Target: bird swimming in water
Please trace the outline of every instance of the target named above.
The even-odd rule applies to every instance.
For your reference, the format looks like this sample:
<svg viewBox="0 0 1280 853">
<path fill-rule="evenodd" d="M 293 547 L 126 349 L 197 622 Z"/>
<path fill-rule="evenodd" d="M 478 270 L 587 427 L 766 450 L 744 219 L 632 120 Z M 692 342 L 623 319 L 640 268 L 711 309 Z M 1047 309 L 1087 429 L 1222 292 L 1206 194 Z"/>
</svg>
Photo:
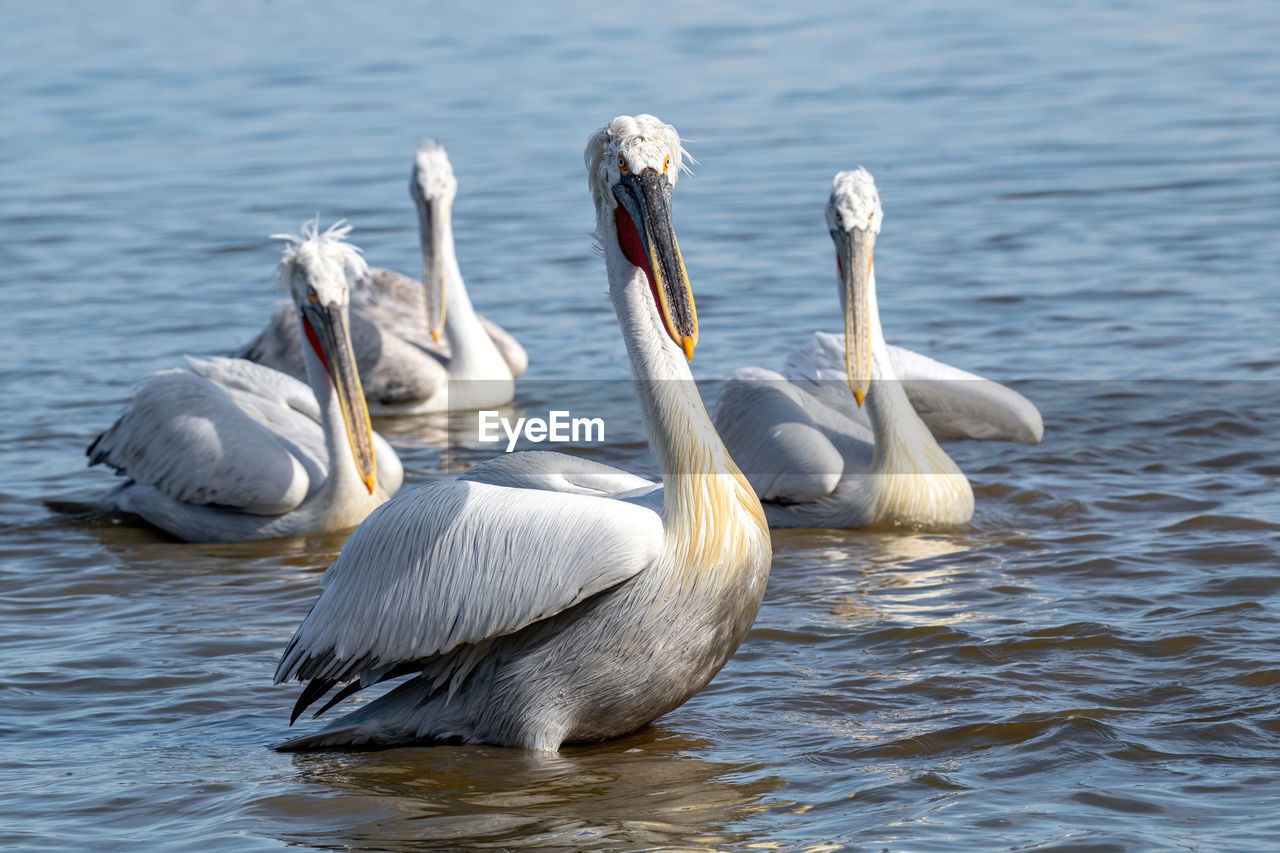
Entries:
<svg viewBox="0 0 1280 853">
<path fill-rule="evenodd" d="M 497 407 L 512 401 L 515 381 L 526 369 L 529 357 L 519 343 L 505 330 L 478 314 L 472 305 L 457 262 L 450 216 L 458 185 L 444 145 L 428 138 L 418 145 L 409 187 L 418 211 L 419 238 L 425 264 L 422 283 L 387 269 L 371 268 L 352 283 L 351 336 L 370 411 L 380 415 L 411 414 Z M 240 351 L 239 356 L 299 377 L 305 374 L 291 305 L 282 307 L 259 336 Z"/>
<path fill-rule="evenodd" d="M 460 480 L 431 483 L 403 493 L 373 513 L 353 534 L 322 580 L 322 592 L 282 655 L 275 681 L 307 681 L 293 716 L 341 684 L 322 711 L 365 686 L 406 675 L 409 679 L 318 732 L 282 744 L 284 750 L 457 740 L 553 750 L 565 743 L 592 741 L 628 734 L 683 703 L 715 676 L 743 640 L 760 606 L 770 568 L 771 543 L 761 505 L 715 432 L 687 365 L 698 340 L 698 315 L 671 219 L 671 197 L 684 154 L 676 130 L 650 115 L 618 117 L 589 137 L 585 158 L 612 301 L 623 333 L 648 436 L 662 472 L 662 485 L 595 462 L 547 451 L 511 454 L 477 466 Z"/>
<path fill-rule="evenodd" d="M 348 273 L 361 274 L 365 268 L 357 249 L 343 239 L 350 229 L 336 226 L 323 233 L 308 222 L 301 236 L 290 238 L 278 271 L 291 296 L 309 386 L 275 370 L 237 358 L 188 359 L 185 367 L 156 372 L 139 384 L 120 418 L 88 447 L 89 465 L 104 463 L 129 479 L 100 499 L 100 508 L 133 513 L 172 535 L 188 541 L 227 542 L 351 529 L 400 488 L 404 473 L 396 453 L 371 427 L 348 335 Z"/>
<path fill-rule="evenodd" d="M 865 169 L 837 173 L 826 209 L 828 228 L 835 244 L 846 331 L 844 336 L 816 333 L 812 343 L 791 356 L 786 376 L 757 367 L 736 371 L 725 385 L 716 413 L 716 427 L 762 500 L 772 527 L 856 527 L 878 523 L 932 527 L 965 524 L 973 514 L 973 492 L 965 476 L 940 446 L 930 427 L 946 437 L 1000 439 L 1037 443 L 1043 433 L 1040 414 L 1031 403 L 1015 391 L 915 353 L 886 345 L 879 319 L 872 254 L 884 215 L 874 181 Z"/>
</svg>

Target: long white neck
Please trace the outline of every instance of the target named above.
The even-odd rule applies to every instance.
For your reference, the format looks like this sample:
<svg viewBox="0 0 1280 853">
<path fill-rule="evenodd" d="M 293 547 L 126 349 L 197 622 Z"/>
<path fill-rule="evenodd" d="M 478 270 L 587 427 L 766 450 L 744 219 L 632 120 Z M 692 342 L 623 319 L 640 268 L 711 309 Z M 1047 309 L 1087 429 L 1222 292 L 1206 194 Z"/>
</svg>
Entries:
<svg viewBox="0 0 1280 853">
<path fill-rule="evenodd" d="M 302 329 L 303 352 L 308 382 L 315 394 L 319 407 L 328 461 L 328 474 L 321 489 L 312 499 L 321 510 L 346 505 L 355 497 L 368 496 L 368 490 L 360 476 L 349 439 L 335 387 L 326 367 L 307 341 L 305 329 Z"/>
<path fill-rule="evenodd" d="M 452 379 L 491 379 L 510 378 L 510 370 L 482 324 L 471 302 L 458 265 L 451 222 L 452 199 L 445 199 L 439 203 L 437 216 L 430 226 L 439 230 L 440 236 L 439 244 L 444 275 L 446 307 L 444 333 L 450 349 L 449 372 Z M 430 239 L 423 239 L 424 252 L 431 244 Z"/>
<path fill-rule="evenodd" d="M 650 444 L 657 456 L 664 483 L 664 526 L 694 535 L 690 531 L 727 528 L 724 520 L 708 519 L 707 513 L 743 511 L 764 525 L 763 512 L 752 490 L 725 448 L 704 406 L 683 351 L 669 336 L 659 315 L 645 272 L 625 259 L 611 226 L 603 239 L 612 300 L 624 338 Z"/>
<path fill-rule="evenodd" d="M 971 517 L 973 504 L 972 490 L 960 469 L 942 448 L 914 409 L 892 367 L 879 316 L 873 268 L 867 286 L 872 355 L 871 385 L 865 400 L 875 439 L 874 458 L 869 472 L 877 493 L 878 513 L 881 517 L 925 523 L 962 523 Z"/>
<path fill-rule="evenodd" d="M 874 430 L 876 453 L 874 470 L 892 460 L 886 453 L 897 445 L 921 442 L 937 447 L 936 441 L 912 406 L 894 372 L 883 333 L 878 307 L 873 267 L 869 276 L 867 304 L 872 354 L 871 386 L 866 399 L 869 419 Z"/>
</svg>

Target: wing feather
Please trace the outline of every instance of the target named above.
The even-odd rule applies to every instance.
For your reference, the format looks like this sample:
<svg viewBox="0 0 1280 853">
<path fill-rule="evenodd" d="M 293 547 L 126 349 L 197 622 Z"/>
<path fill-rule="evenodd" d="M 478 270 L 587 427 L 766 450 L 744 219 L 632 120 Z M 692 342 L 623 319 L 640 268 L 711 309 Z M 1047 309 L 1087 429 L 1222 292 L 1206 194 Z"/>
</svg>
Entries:
<svg viewBox="0 0 1280 853">
<path fill-rule="evenodd" d="M 154 373 L 139 385 L 121 417 L 89 447 L 90 464 L 104 463 L 137 482 L 152 485 L 179 502 L 233 508 L 249 514 L 278 515 L 298 507 L 318 482 L 319 467 L 313 455 L 315 433 L 320 436 L 320 456 L 323 460 L 323 439 L 318 422 L 289 404 L 301 393 L 309 396 L 311 390 L 281 374 L 245 361 L 214 359 L 204 362 L 190 359 L 188 367 Z M 266 386 L 253 386 L 254 375 L 267 380 Z"/>
<path fill-rule="evenodd" d="M 660 555 L 663 538 L 660 516 L 650 509 L 607 498 L 510 488 L 477 482 L 451 481 L 430 484 L 402 493 L 373 512 L 353 534 L 321 582 L 323 592 L 286 649 L 276 673 L 276 681 L 320 679 L 342 681 L 510 633 L 559 612 L 642 571 Z"/>
<path fill-rule="evenodd" d="M 451 354 L 447 340 L 433 341 L 427 324 L 424 288 L 420 282 L 399 273 L 384 269 L 373 269 L 367 282 L 357 289 L 353 298 L 353 309 L 364 314 L 381 328 L 392 331 L 395 335 L 425 350 L 447 358 Z M 509 332 L 483 315 L 477 314 L 479 321 L 508 366 L 513 378 L 519 378 L 528 367 L 528 355 L 524 348 Z"/>
<path fill-rule="evenodd" d="M 430 349 L 439 349 L 430 345 L 431 339 L 428 327 L 424 289 L 421 283 L 400 273 L 375 267 L 352 291 L 352 309 L 380 327 L 405 340 Z"/>
<path fill-rule="evenodd" d="M 793 384 L 776 373 L 758 368 L 747 368 L 735 372 L 725 383 L 716 411 L 715 426 L 730 453 L 761 500 L 795 503 L 813 501 L 831 493 L 838 486 L 845 467 L 844 456 L 809 411 L 814 401 Z"/>
<path fill-rule="evenodd" d="M 218 358 L 200 359 L 187 356 L 187 370 L 219 384 L 245 413 L 276 434 L 289 451 L 300 460 L 313 482 L 318 483 L 328 477 L 328 452 L 318 403 L 310 387 L 288 375 L 241 359 Z M 393 447 L 377 432 L 373 432 L 373 442 L 377 464 L 377 481 L 387 495 L 395 494 L 403 483 L 403 465 Z M 296 418 L 278 408 L 280 403 L 306 418 Z"/>
<path fill-rule="evenodd" d="M 891 367 L 916 411 L 939 440 L 995 440 L 1037 444 L 1044 433 L 1039 410 L 1025 397 L 1011 388 L 904 348 L 888 345 Z M 847 389 L 843 335 L 815 332 L 810 342 L 798 348 L 789 356 L 784 373 L 825 404 L 855 421 L 869 423 L 865 409 L 859 409 Z"/>
<path fill-rule="evenodd" d="M 546 451 L 526 451 L 521 453 L 503 454 L 479 463 L 461 476 L 462 480 L 519 488 L 612 497 L 628 497 L 660 488 L 658 484 L 617 468 L 590 460 L 561 453 Z"/>
<path fill-rule="evenodd" d="M 1033 445 L 1039 443 L 1043 435 L 1043 422 L 1037 407 L 1023 395 L 1006 386 L 906 349 L 889 347 L 894 368 L 912 405 L 937 438 L 944 440 L 960 439 L 1010 441 Z"/>
</svg>

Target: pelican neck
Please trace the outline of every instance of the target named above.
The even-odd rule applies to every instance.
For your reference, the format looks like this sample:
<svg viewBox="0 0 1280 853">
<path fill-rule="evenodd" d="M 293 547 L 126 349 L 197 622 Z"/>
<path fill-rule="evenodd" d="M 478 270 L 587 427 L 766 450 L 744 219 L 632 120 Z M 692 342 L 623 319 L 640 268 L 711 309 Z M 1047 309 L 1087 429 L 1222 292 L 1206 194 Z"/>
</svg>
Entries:
<svg viewBox="0 0 1280 853">
<path fill-rule="evenodd" d="M 452 199 L 442 200 L 438 207 L 437 221 L 430 226 L 439 229 L 445 288 L 445 310 L 444 335 L 449 347 L 449 370 L 452 379 L 493 379 L 509 373 L 506 364 L 480 320 L 469 297 L 457 260 L 451 221 Z M 419 223 L 424 225 L 422 239 L 424 270 L 429 263 L 430 235 L 424 223 Z"/>
<path fill-rule="evenodd" d="M 702 512 L 709 475 L 733 475 L 729 478 L 714 477 L 714 488 L 728 488 L 730 478 L 749 491 L 749 487 L 720 439 L 707 412 L 682 349 L 670 338 L 657 312 L 645 272 L 624 258 L 614 239 L 612 248 L 606 248 L 606 263 L 609 273 L 611 296 L 623 334 L 649 440 L 658 460 L 665 488 L 664 519 L 668 521 Z"/>
<path fill-rule="evenodd" d="M 915 410 L 893 368 L 880 321 L 873 266 L 868 284 L 868 307 L 872 354 L 871 386 L 865 402 L 874 434 L 874 456 L 871 473 L 898 473 L 902 470 L 916 472 L 922 466 L 927 470 L 936 470 L 940 473 L 951 473 L 951 469 L 958 470 Z"/>
</svg>

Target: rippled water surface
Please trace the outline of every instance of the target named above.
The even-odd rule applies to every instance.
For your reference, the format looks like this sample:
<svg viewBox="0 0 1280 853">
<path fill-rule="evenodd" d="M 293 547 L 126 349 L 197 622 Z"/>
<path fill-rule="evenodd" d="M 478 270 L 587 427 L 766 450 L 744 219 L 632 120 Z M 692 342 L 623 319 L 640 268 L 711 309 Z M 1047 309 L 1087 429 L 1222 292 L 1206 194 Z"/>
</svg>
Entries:
<svg viewBox="0 0 1280 853">
<path fill-rule="evenodd" d="M 1051 13 L 1034 4 L 757 5 L 503 7 L 248 1 L 182 4 L 9 3 L 0 33 L 0 338 L 0 845 L 45 849 L 314 849 L 1271 850 L 1280 845 L 1280 640 L 1280 462 L 1277 458 L 1280 303 L 1280 19 L 1273 4 L 1085 3 Z M 703 324 L 694 372 L 711 379 L 745 363 L 775 367 L 813 328 L 840 329 L 823 205 L 832 173 L 861 164 L 875 173 L 887 214 L 876 260 L 887 338 L 1016 385 L 1041 406 L 1047 431 L 1040 447 L 948 444 L 978 494 L 973 525 L 958 533 L 778 531 L 771 584 L 755 628 L 724 672 L 689 703 L 629 739 L 549 755 L 486 747 L 400 749 L 364 754 L 276 755 L 297 689 L 270 685 L 278 654 L 314 598 L 316 578 L 341 548 L 341 535 L 222 546 L 174 544 L 145 528 L 54 514 L 44 500 L 96 494 L 112 477 L 84 467 L 83 447 L 114 418 L 134 382 L 186 354 L 220 354 L 251 338 L 278 297 L 270 274 L 279 250 L 266 237 L 314 215 L 349 218 L 373 263 L 413 271 L 417 252 L 406 183 L 414 141 L 430 134 L 448 143 L 461 186 L 454 216 L 461 265 L 478 305 L 523 340 L 533 360 L 518 408 L 543 412 L 558 381 L 626 377 L 626 360 L 587 234 L 593 224 L 580 155 L 587 133 L 618 113 L 646 111 L 675 123 L 702 164 L 678 187 L 674 213 Z M 415 481 L 450 475 L 487 454 L 474 446 L 444 454 L 436 422 L 382 421 Z M 655 465 L 634 434 L 590 455 L 647 474 Z"/>
</svg>

